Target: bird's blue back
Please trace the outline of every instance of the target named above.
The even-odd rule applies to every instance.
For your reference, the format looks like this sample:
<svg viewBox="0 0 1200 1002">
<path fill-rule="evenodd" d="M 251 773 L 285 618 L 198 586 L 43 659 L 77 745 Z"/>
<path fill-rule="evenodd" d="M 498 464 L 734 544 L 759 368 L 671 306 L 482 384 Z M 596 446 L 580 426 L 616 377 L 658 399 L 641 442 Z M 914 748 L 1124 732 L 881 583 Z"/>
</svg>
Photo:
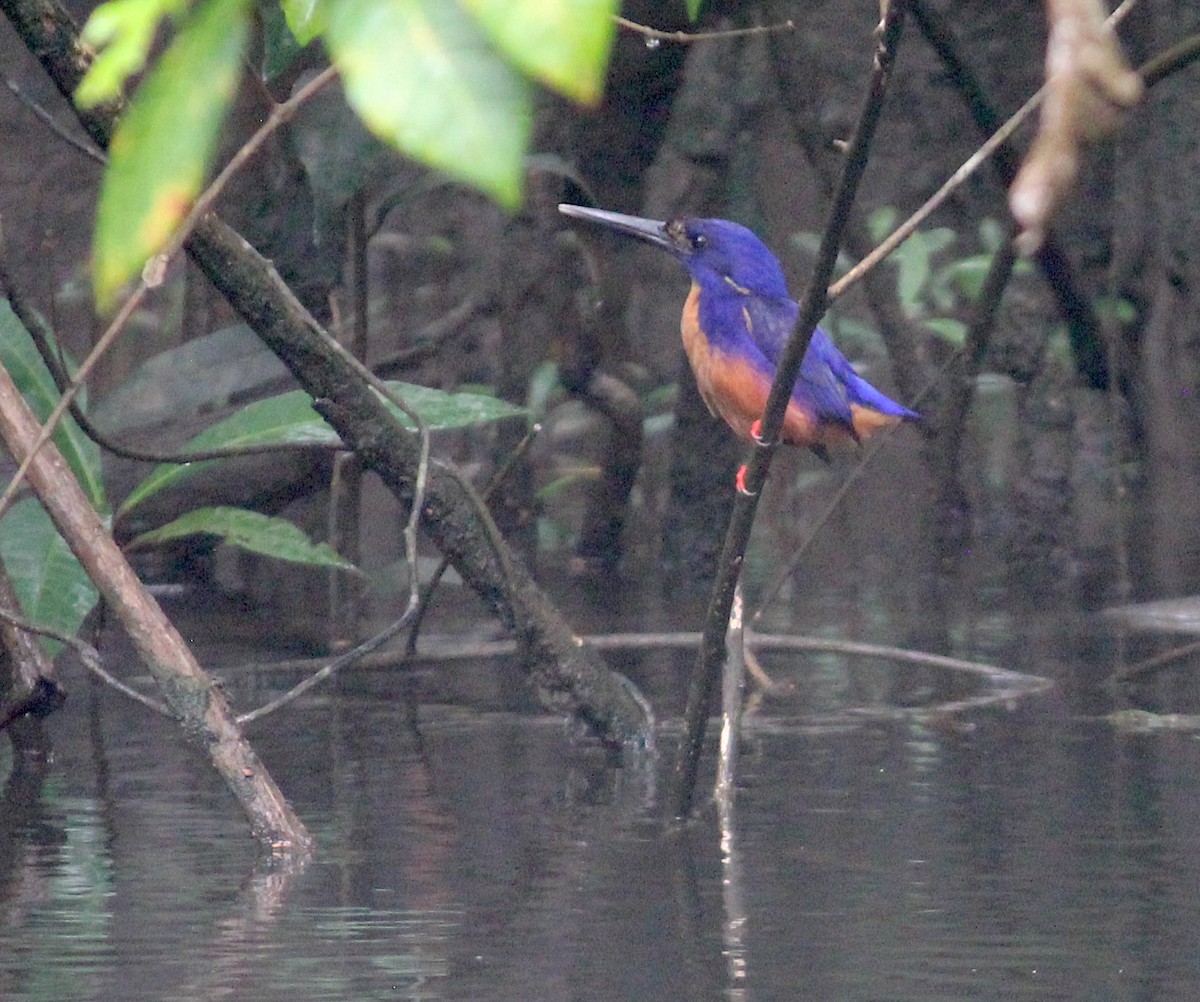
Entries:
<svg viewBox="0 0 1200 1002">
<path fill-rule="evenodd" d="M 798 304 L 788 296 L 784 274 L 775 256 L 749 229 L 725 220 L 705 219 L 687 221 L 704 239 L 705 245 L 680 258 L 699 287 L 699 322 L 708 342 L 724 353 L 738 355 L 772 379 L 799 312 Z M 861 378 L 823 330 L 818 327 L 813 334 L 792 393 L 792 400 L 822 422 L 830 422 L 853 428 L 852 404 L 904 419 L 915 419 L 918 415 L 894 402 Z"/>
</svg>

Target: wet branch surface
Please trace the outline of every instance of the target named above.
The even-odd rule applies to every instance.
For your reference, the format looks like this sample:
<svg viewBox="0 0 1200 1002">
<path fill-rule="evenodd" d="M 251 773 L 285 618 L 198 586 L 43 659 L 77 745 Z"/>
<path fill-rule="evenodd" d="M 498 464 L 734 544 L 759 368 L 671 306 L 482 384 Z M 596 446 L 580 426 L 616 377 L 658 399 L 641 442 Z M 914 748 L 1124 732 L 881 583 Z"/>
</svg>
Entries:
<svg viewBox="0 0 1200 1002">
<path fill-rule="evenodd" d="M 879 122 L 907 8 L 907 0 L 891 0 L 884 19 L 867 92 L 855 132 L 846 151 L 842 173 L 796 325 L 781 358 L 761 426 L 763 444 L 755 448 L 748 464 L 747 493 L 739 492 L 726 535 L 704 623 L 703 640 L 692 675 L 684 721 L 684 733 L 674 767 L 673 814 L 681 820 L 691 814 L 706 725 L 725 652 L 724 639 L 751 529 L 793 386 L 813 332 L 827 305 L 829 280 L 834 271 L 841 241 Z"/>
<path fill-rule="evenodd" d="M 539 696 L 548 708 L 580 718 L 605 743 L 649 742 L 651 721 L 646 705 L 628 683 L 611 671 L 573 632 L 546 595 L 496 536 L 483 531 L 469 486 L 452 470 L 432 463 L 422 511 L 423 526 L 463 578 L 514 633 Z M 392 418 L 381 399 L 337 352 L 329 336 L 282 281 L 269 261 L 212 212 L 200 219 L 185 249 L 253 330 L 281 359 L 348 445 L 385 481 L 401 501 L 411 501 L 420 460 L 419 442 Z M 0 0 L 0 8 L 68 100 L 89 64 L 91 52 L 79 44 L 77 26 L 55 0 Z M 115 103 L 77 112 L 86 131 L 101 147 L 106 147 L 121 106 Z"/>
</svg>

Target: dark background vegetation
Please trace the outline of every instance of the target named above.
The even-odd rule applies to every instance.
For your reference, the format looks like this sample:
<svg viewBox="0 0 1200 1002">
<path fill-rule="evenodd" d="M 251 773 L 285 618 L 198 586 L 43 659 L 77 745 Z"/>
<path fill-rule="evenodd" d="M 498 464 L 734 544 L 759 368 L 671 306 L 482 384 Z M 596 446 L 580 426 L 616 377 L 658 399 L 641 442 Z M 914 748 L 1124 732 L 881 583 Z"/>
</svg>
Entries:
<svg viewBox="0 0 1200 1002">
<path fill-rule="evenodd" d="M 554 205 L 568 199 L 661 218 L 682 214 L 725 216 L 753 226 L 780 255 L 794 290 L 802 288 L 809 259 L 801 235 L 820 231 L 842 140 L 854 122 L 871 48 L 861 3 L 772 1 L 709 4 L 699 30 L 794 22 L 797 30 L 678 46 L 620 32 L 603 103 L 590 111 L 549 96 L 541 100 L 525 207 L 514 215 L 385 151 L 355 127 L 334 91 L 325 93 L 259 155 L 222 202 L 223 214 L 265 252 L 319 318 L 353 309 L 343 282 L 349 232 L 360 218 L 369 238 L 370 359 L 392 375 L 445 388 L 484 383 L 515 402 L 528 400 L 548 359 L 557 362 L 557 403 L 530 460 L 494 505 L 508 534 L 577 567 L 606 569 L 627 552 L 695 577 L 709 568 L 729 502 L 728 481 L 740 450 L 702 408 L 682 359 L 676 325 L 685 284 L 676 265 L 661 255 L 567 226 Z M 936 561 L 956 561 L 981 534 L 1000 540 L 1019 568 L 1102 601 L 1124 591 L 1124 553 L 1139 592 L 1172 595 L 1195 587 L 1200 528 L 1191 511 L 1198 461 L 1192 188 L 1197 154 L 1194 80 L 1187 71 L 1155 88 L 1116 143 L 1091 155 L 1082 187 L 1056 232 L 1083 297 L 1127 300 L 1099 333 L 1116 377 L 1112 394 L 1080 377 L 1052 294 L 1036 271 L 1021 275 L 1006 296 L 984 369 L 1012 379 L 1012 409 L 983 414 L 981 434 L 1014 443 L 995 495 L 981 496 L 967 456 L 947 458 L 936 442 L 943 433 L 943 381 L 924 399 L 923 456 L 924 504 L 900 504 L 893 536 L 936 547 Z M 62 141 L 8 90 L 0 94 L 0 204 L 14 277 L 78 356 L 98 333 L 87 289 L 88 244 L 99 166 Z M 975 149 L 980 136 L 954 76 L 910 23 L 846 248 L 853 258 L 869 250 L 868 218 L 881 207 L 912 211 Z M 138 412 L 139 404 L 104 409 L 103 401 L 149 356 L 237 321 L 191 264 L 178 269 L 105 362 L 91 390 L 93 405 L 124 434 L 161 444 L 178 442 L 235 400 L 215 400 L 195 414 Z M 930 4 L 1000 115 L 1014 111 L 1041 82 L 1045 29 L 1040 1 Z M 897 306 L 894 268 L 886 264 L 838 310 L 877 332 L 846 345 L 877 382 L 909 401 L 932 381 L 953 348 Z M 328 477 L 325 462 L 289 459 L 218 481 L 204 490 L 222 500 L 278 509 L 310 494 Z M 979 220 L 1006 218 L 1005 187 L 984 168 L 930 221 L 957 234 L 942 262 L 979 252 Z M 1133 66 L 1200 27 L 1200 13 L 1183 0 L 1162 0 L 1137 7 L 1120 32 Z M 76 135 L 79 129 L 40 69 L 7 25 L 0 33 L 0 54 L 8 79 Z M 261 121 L 270 97 L 286 94 L 291 80 L 248 80 L 226 133 L 229 152 Z M 501 457 L 523 430 L 509 426 L 444 445 L 467 463 Z M 680 5 L 630 1 L 623 13 L 662 29 L 689 28 Z M 366 519 L 371 554 L 394 546 L 389 501 L 377 498 L 381 510 Z M 1140 514 L 1129 546 L 1113 500 L 1118 484 Z M 652 430 L 638 454 L 643 418 L 674 408 L 670 436 Z M 590 474 L 544 499 L 536 491 L 579 466 Z M 630 512 L 624 506 L 630 474 L 647 460 Z M 114 463 L 117 480 L 134 475 Z"/>
</svg>

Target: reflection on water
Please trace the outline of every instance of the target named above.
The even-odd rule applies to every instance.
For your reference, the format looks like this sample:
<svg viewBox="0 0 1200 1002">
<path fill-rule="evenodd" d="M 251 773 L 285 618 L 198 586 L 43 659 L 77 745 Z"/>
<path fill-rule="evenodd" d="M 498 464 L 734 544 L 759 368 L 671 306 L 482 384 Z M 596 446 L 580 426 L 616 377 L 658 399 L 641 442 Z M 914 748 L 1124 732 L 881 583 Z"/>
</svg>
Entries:
<svg viewBox="0 0 1200 1002">
<path fill-rule="evenodd" d="M 200 760 L 175 746 L 172 727 L 75 678 L 72 700 L 49 724 L 52 759 L 8 760 L 0 831 L 0 996 L 6 1000 L 277 999 L 915 999 L 1195 999 L 1200 991 L 1200 843 L 1200 744 L 1188 732 L 1122 734 L 1101 717 L 1105 648 L 1094 634 L 1074 641 L 1058 620 L 1059 648 L 1042 650 L 1040 667 L 1060 680 L 1058 690 L 1013 705 L 946 717 L 846 721 L 763 712 L 746 737 L 738 795 L 723 850 L 714 812 L 680 833 L 663 832 L 656 775 L 615 768 L 565 726 L 495 699 L 490 666 L 433 668 L 405 677 L 354 677 L 255 732 L 255 742 L 321 843 L 320 856 L 297 876 L 258 869 L 239 814 Z M 625 665 L 660 704 L 678 698 L 688 658 L 656 658 Z M 772 667 L 806 683 L 820 706 L 837 674 L 831 662 L 778 653 Z M 893 664 L 842 688 L 853 695 L 915 690 L 883 676 L 918 670 Z M 1027 637 L 1053 628 L 1028 622 Z"/>
</svg>

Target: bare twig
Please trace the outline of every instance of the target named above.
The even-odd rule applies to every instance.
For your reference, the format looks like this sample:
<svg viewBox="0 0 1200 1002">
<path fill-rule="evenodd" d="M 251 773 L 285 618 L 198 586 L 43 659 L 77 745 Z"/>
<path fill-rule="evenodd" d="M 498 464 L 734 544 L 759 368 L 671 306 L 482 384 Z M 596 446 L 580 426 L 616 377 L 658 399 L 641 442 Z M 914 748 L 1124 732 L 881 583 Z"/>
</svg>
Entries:
<svg viewBox="0 0 1200 1002">
<path fill-rule="evenodd" d="M 75 149 L 96 162 L 103 165 L 108 161 L 106 155 L 91 144 L 86 142 L 71 134 L 50 112 L 28 95 L 24 91 L 15 81 L 5 76 L 5 84 L 17 99 L 23 104 L 48 128 L 57 136 Z"/>
<path fill-rule="evenodd" d="M 885 659 L 976 675 L 999 687 L 1011 690 L 1042 689 L 1045 679 L 1012 671 L 991 664 L 910 649 L 816 636 L 763 633 L 747 632 L 746 644 L 749 651 L 800 651 L 842 654 L 849 656 Z M 703 634 L 694 630 L 658 633 L 622 633 L 590 635 L 580 639 L 595 649 L 613 651 L 648 651 L 672 649 L 693 650 L 703 642 Z M 476 661 L 484 658 L 510 656 L 519 650 L 516 640 L 497 640 L 481 642 L 440 643 L 423 647 L 416 652 L 416 659 L 429 662 Z M 411 660 L 407 653 L 397 651 L 360 661 L 359 668 L 375 670 L 392 669 Z M 311 659 L 242 665 L 237 671 L 293 671 L 311 666 Z"/>
<path fill-rule="evenodd" d="M 979 168 L 997 149 L 1001 147 L 1040 105 L 1045 97 L 1047 89 L 1044 85 L 959 167 L 935 193 L 867 256 L 828 288 L 828 297 L 831 302 L 843 295 L 867 273 L 887 257 L 916 230 L 918 226 Z M 1133 7 L 1138 0 L 1126 0 L 1109 17 L 1105 23 L 1108 28 L 1115 27 Z"/>
<path fill-rule="evenodd" d="M 494 473 L 480 496 L 480 500 L 485 506 L 494 493 L 506 480 L 526 453 L 541 430 L 541 424 L 534 424 L 508 455 Z M 411 629 L 406 646 L 406 652 L 410 655 L 415 654 L 416 646 L 422 622 L 436 591 L 450 563 L 449 559 L 444 555 L 423 591 L 411 625 Z"/>
<path fill-rule="evenodd" d="M 772 25 L 703 32 L 665 31 L 653 28 L 614 14 L 614 20 L 619 26 L 639 34 L 654 42 L 673 42 L 679 44 L 688 44 L 696 42 L 726 39 L 742 36 L 795 30 L 795 23 L 791 20 Z"/>
<path fill-rule="evenodd" d="M 277 698 L 253 710 L 240 714 L 236 719 L 238 724 L 243 726 L 270 714 L 292 702 L 342 669 L 358 661 L 377 650 L 406 627 L 415 611 L 416 603 L 411 600 L 401 617 L 374 636 L 336 658 Z"/>
<path fill-rule="evenodd" d="M 1 608 L 0 617 L 23 632 L 51 638 L 74 650 L 85 668 L 115 690 L 155 712 L 172 718 L 172 712 L 166 704 L 147 696 L 118 679 L 104 668 L 102 658 L 96 648 L 76 637 Z"/>
</svg>

